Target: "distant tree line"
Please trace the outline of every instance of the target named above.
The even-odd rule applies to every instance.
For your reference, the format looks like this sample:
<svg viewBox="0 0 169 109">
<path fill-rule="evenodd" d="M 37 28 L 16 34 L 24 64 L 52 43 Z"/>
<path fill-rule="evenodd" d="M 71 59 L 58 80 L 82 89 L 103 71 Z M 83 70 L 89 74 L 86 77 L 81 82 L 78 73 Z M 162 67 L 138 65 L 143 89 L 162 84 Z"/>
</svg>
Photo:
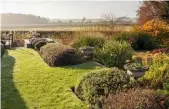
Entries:
<svg viewBox="0 0 169 109">
<path fill-rule="evenodd" d="M 49 20 L 49 19 L 43 17 L 31 15 L 30 14 L 26 15 L 28 14 L 18 14 L 8 13 L 5 13 L 1 14 L 1 24 L 3 25 L 7 25 L 11 24 L 9 25 L 18 24 L 48 24 Z"/>
<path fill-rule="evenodd" d="M 110 23 L 113 21 L 106 19 L 88 19 L 84 17 L 83 18 L 78 20 L 74 19 L 71 19 L 65 22 L 64 21 L 64 20 L 53 21 L 53 20 L 46 18 L 38 16 L 27 14 L 29 15 L 25 14 L 20 14 L 8 13 L 4 13 L 2 14 L 1 15 L 1 24 L 2 28 L 15 27 L 13 28 L 18 27 L 49 27 L 64 26 L 62 27 L 67 26 L 79 26 L 77 27 L 84 26 L 105 26 L 105 25 Z M 132 19 L 127 21 L 126 21 L 122 19 L 120 22 L 116 23 L 118 25 L 129 25 L 133 24 Z M 123 19 L 130 19 L 126 17 L 126 18 Z"/>
</svg>

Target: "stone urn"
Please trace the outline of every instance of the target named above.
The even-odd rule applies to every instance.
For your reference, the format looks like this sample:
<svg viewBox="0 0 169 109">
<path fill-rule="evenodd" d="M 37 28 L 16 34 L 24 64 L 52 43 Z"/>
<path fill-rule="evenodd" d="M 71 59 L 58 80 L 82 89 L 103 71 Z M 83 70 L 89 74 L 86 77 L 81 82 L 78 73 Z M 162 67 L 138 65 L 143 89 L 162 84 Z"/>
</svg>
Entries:
<svg viewBox="0 0 169 109">
<path fill-rule="evenodd" d="M 81 46 L 80 51 L 83 55 L 86 60 L 92 60 L 93 58 L 93 53 L 94 47 L 86 46 L 88 47 L 82 47 Z"/>
<path fill-rule="evenodd" d="M 127 71 L 127 75 L 128 74 L 132 76 L 136 79 L 144 76 L 145 72 L 149 70 L 149 67 L 148 66 L 144 66 L 138 63 L 128 63 L 124 65 L 124 67 Z"/>
</svg>

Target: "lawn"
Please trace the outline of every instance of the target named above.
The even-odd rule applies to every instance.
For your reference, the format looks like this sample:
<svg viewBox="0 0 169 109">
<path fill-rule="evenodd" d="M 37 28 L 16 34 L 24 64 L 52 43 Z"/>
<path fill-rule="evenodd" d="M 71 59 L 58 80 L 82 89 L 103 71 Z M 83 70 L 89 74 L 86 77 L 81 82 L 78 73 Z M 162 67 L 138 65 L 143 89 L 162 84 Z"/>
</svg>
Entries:
<svg viewBox="0 0 169 109">
<path fill-rule="evenodd" d="M 37 52 L 32 49 L 24 48 L 16 48 L 18 49 L 7 50 L 3 56 L 2 59 L 1 70 L 2 68 L 2 74 L 1 78 L 2 84 L 2 109 L 87 109 L 87 105 L 85 104 L 75 96 L 70 87 L 75 86 L 79 78 L 85 73 L 92 70 L 99 69 L 100 67 L 94 63 L 90 62 L 78 65 L 71 66 L 65 67 L 58 67 L 52 68 L 47 65 L 40 56 Z"/>
</svg>

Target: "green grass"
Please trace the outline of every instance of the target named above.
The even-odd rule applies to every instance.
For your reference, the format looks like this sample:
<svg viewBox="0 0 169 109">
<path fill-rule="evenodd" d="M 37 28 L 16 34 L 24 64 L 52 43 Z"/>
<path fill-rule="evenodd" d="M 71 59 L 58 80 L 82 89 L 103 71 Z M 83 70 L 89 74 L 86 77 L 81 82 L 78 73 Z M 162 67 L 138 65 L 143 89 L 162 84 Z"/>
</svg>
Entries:
<svg viewBox="0 0 169 109">
<path fill-rule="evenodd" d="M 97 69 L 100 67 L 91 62 L 86 63 L 78 65 L 65 67 L 58 67 L 52 68 L 47 65 L 39 55 L 37 52 L 31 49 L 23 48 L 18 48 L 16 49 L 6 51 L 2 58 L 2 63 L 1 67 L 2 71 L 1 81 L 2 87 L 2 109 L 88 109 L 87 105 L 77 98 L 71 90 L 70 87 L 75 86 L 79 78 L 85 73 L 92 70 Z"/>
</svg>

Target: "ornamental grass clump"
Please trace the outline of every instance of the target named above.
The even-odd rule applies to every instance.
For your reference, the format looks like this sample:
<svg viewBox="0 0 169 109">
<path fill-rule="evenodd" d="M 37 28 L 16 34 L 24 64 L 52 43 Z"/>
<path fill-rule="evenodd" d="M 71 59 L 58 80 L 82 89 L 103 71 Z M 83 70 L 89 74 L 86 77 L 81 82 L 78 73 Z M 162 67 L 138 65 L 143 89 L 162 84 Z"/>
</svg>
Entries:
<svg viewBox="0 0 169 109">
<path fill-rule="evenodd" d="M 99 35 L 98 37 L 96 34 L 96 36 L 92 34 L 79 34 L 81 35 L 77 37 L 77 38 L 72 45 L 73 47 L 78 48 L 82 47 L 87 46 L 98 48 L 101 48 L 105 42 L 105 39 L 101 36 Z"/>
<path fill-rule="evenodd" d="M 124 64 L 125 64 L 126 60 L 130 60 L 132 58 L 133 50 L 130 45 L 130 44 L 124 41 L 119 41 L 111 40 L 113 41 L 109 41 L 104 44 L 102 48 L 98 49 L 97 48 L 94 52 L 94 56 L 95 60 L 99 62 L 108 67 L 116 67 L 123 68 Z"/>
<path fill-rule="evenodd" d="M 161 53 L 155 53 L 157 54 L 153 55 L 152 59 L 150 63 L 151 63 L 149 71 L 146 72 L 144 76 L 140 79 L 141 81 L 142 82 L 150 87 L 155 88 L 162 88 L 164 82 L 168 79 L 169 79 L 169 56 L 167 54 Z"/>
</svg>

